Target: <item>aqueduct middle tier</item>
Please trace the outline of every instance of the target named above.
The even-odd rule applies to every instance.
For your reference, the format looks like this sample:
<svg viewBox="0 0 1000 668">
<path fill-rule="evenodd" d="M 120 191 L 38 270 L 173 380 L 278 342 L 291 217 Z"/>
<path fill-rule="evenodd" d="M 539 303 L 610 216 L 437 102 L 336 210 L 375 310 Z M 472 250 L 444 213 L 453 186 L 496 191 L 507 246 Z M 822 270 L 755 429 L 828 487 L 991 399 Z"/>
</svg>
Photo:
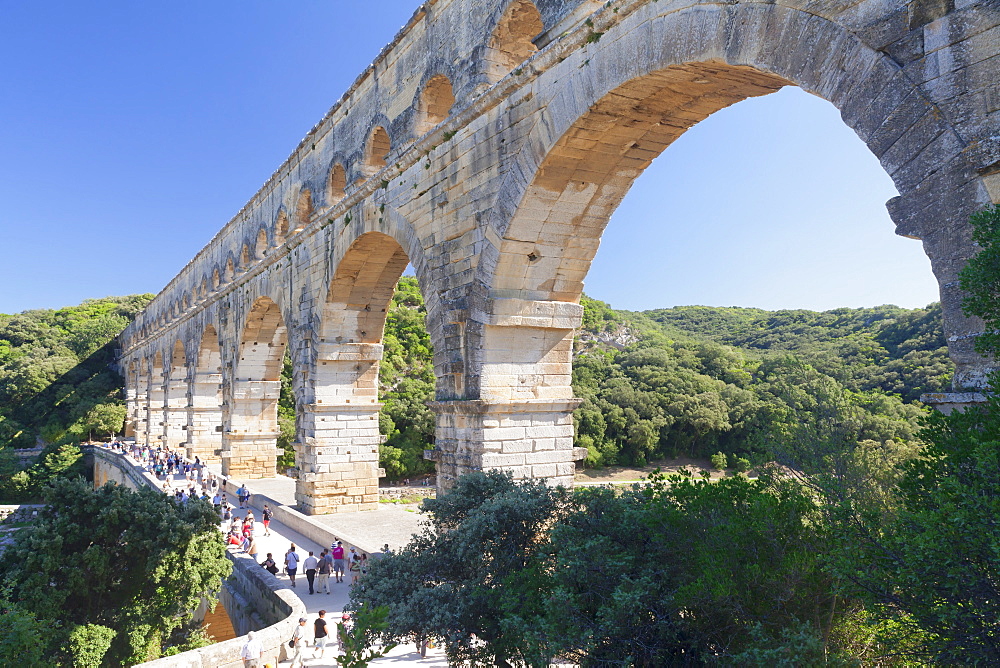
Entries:
<svg viewBox="0 0 1000 668">
<path fill-rule="evenodd" d="M 374 507 L 378 474 L 378 368 L 386 309 L 403 268 L 412 263 L 427 303 L 427 320 L 435 350 L 436 460 L 441 488 L 470 469 L 503 468 L 517 475 L 570 484 L 579 450 L 573 448 L 571 350 L 584 280 L 609 217 L 639 174 L 686 129 L 723 107 L 794 84 L 833 103 L 891 176 L 900 195 L 887 204 L 899 234 L 921 239 L 939 283 L 957 389 L 983 387 L 988 365 L 971 350 L 981 325 L 962 316 L 956 275 L 974 250 L 966 221 L 971 212 L 1000 199 L 1000 10 L 989 0 L 791 0 L 703 2 L 693 0 L 430 0 L 423 6 L 244 208 L 190 261 L 119 339 L 131 430 L 139 440 L 182 447 L 205 458 L 221 457 L 226 474 L 241 477 L 271 476 L 275 467 L 276 411 L 283 354 L 290 351 L 297 408 L 297 501 L 309 513 Z M 675 221 L 678 235 L 693 221 Z"/>
</svg>

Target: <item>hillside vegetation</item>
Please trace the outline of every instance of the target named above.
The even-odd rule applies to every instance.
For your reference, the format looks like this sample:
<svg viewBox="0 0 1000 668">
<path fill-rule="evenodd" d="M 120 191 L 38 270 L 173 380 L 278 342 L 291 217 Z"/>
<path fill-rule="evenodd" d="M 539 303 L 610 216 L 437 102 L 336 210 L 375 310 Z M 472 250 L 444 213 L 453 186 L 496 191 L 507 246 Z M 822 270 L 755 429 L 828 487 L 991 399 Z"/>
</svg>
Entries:
<svg viewBox="0 0 1000 668">
<path fill-rule="evenodd" d="M 707 457 L 720 451 L 730 455 L 748 456 L 767 448 L 796 449 L 807 443 L 814 445 L 868 441 L 906 443 L 913 439 L 924 408 L 917 402 L 922 393 L 948 390 L 953 368 L 947 355 L 938 304 L 924 309 L 904 309 L 893 306 L 814 312 L 802 310 L 772 312 L 742 308 L 680 307 L 642 312 L 615 311 L 608 304 L 584 297 L 583 326 L 577 337 L 573 376 L 575 394 L 585 400 L 576 412 L 576 445 L 588 448 L 588 466 L 641 465 L 652 459 L 681 456 Z M 423 403 L 433 397 L 431 347 L 423 323 L 423 306 L 413 278 L 402 278 L 385 331 L 386 358 L 381 373 L 383 400 L 382 432 L 389 438 L 382 447 L 382 462 L 391 477 L 409 476 L 430 469 L 419 456 L 433 441 L 433 416 Z"/>
<path fill-rule="evenodd" d="M 577 445 L 588 448 L 588 466 L 640 465 L 657 458 L 677 456 L 707 457 L 718 452 L 743 457 L 768 448 L 867 441 L 904 443 L 911 440 L 924 409 L 917 401 L 921 393 L 947 390 L 952 371 L 940 325 L 940 308 L 903 309 L 892 306 L 813 312 L 689 306 L 641 312 L 616 311 L 601 301 L 584 298 L 584 322 L 577 338 L 573 378 L 575 393 L 585 400 L 576 412 Z M 38 442 L 59 445 L 120 431 L 124 417 L 120 380 L 110 368 L 110 341 L 150 300 L 149 294 L 84 301 L 80 306 L 0 316 L 0 447 L 32 447 Z M 425 307 L 414 277 L 403 277 L 399 283 L 387 319 L 380 379 L 383 408 L 379 426 L 386 438 L 380 457 L 390 478 L 410 477 L 434 470 L 421 454 L 434 443 L 434 417 L 426 405 L 434 391 L 432 347 L 424 322 Z M 285 446 L 294 441 L 295 413 L 288 363 L 279 411 Z"/>
</svg>

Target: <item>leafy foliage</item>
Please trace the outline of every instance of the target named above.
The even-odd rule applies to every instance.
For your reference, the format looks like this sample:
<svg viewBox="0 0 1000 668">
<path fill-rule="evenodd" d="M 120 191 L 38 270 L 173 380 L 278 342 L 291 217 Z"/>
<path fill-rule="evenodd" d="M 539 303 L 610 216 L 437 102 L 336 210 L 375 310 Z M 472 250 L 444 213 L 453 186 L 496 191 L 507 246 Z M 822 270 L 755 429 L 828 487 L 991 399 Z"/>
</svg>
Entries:
<svg viewBox="0 0 1000 668">
<path fill-rule="evenodd" d="M 57 654 L 65 644 L 72 652 L 93 654 L 108 640 L 104 665 L 130 665 L 159 656 L 170 643 L 171 633 L 186 623 L 204 595 L 212 600 L 231 570 L 217 526 L 217 515 L 208 503 L 194 500 L 182 505 L 151 489 L 135 491 L 111 483 L 95 491 L 83 479 L 55 478 L 46 493 L 46 505 L 33 526 L 20 532 L 5 554 L 6 574 L 16 605 L 56 630 L 35 641 L 45 645 L 49 655 Z M 75 630 L 91 624 L 117 631 L 113 638 L 99 629 Z"/>
<path fill-rule="evenodd" d="M 54 310 L 34 310 L 12 315 L 0 314 L 0 447 L 34 448 L 39 437 L 50 444 L 59 445 L 94 437 L 103 437 L 121 430 L 125 418 L 120 379 L 109 367 L 114 358 L 110 342 L 151 299 L 151 294 L 88 300 L 77 306 Z"/>
</svg>

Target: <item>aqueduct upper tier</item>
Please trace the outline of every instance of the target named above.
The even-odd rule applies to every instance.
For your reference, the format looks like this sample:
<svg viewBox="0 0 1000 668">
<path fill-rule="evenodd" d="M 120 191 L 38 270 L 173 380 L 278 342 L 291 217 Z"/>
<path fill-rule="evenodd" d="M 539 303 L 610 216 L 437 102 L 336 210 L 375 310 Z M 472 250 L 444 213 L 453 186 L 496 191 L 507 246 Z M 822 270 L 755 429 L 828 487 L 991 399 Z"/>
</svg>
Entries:
<svg viewBox="0 0 1000 668">
<path fill-rule="evenodd" d="M 970 212 L 1000 199 L 1000 7 L 991 0 L 610 0 L 429 0 L 238 214 L 191 260 L 120 337 L 120 365 L 126 380 L 130 427 L 139 439 L 168 444 L 208 458 L 221 456 L 226 473 L 240 477 L 273 476 L 279 376 L 285 351 L 290 352 L 297 409 L 298 501 L 309 513 L 368 508 L 378 499 L 378 367 L 387 305 L 403 268 L 412 263 L 427 303 L 427 320 L 435 349 L 437 441 L 433 452 L 442 488 L 469 469 L 502 468 L 521 476 L 570 483 L 579 452 L 573 448 L 571 349 L 583 283 L 609 217 L 638 175 L 685 130 L 723 107 L 794 84 L 831 102 L 890 174 L 900 194 L 887 203 L 900 235 L 921 239 L 939 283 L 957 389 L 982 387 L 987 365 L 971 348 L 980 324 L 962 317 L 956 275 L 974 250 L 966 222 Z"/>
</svg>

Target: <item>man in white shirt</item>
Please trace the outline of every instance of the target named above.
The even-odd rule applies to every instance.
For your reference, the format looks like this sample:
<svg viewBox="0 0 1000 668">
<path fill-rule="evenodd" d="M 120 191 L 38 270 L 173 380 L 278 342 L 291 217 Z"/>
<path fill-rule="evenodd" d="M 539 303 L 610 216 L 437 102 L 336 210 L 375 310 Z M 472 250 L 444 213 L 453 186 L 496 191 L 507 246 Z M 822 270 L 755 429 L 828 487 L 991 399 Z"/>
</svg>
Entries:
<svg viewBox="0 0 1000 668">
<path fill-rule="evenodd" d="M 285 559 L 286 568 L 290 581 L 292 587 L 295 588 L 295 578 L 299 561 L 299 557 L 295 550 L 295 546 L 292 542 L 290 549 L 286 552 Z"/>
<path fill-rule="evenodd" d="M 318 565 L 318 560 L 312 551 L 308 551 L 308 556 L 303 563 L 309 587 L 309 594 L 314 594 L 314 581 Z"/>
<path fill-rule="evenodd" d="M 259 668 L 263 650 L 261 641 L 256 639 L 253 632 L 247 633 L 247 641 L 241 651 L 241 658 L 243 659 L 245 668 Z"/>
</svg>

